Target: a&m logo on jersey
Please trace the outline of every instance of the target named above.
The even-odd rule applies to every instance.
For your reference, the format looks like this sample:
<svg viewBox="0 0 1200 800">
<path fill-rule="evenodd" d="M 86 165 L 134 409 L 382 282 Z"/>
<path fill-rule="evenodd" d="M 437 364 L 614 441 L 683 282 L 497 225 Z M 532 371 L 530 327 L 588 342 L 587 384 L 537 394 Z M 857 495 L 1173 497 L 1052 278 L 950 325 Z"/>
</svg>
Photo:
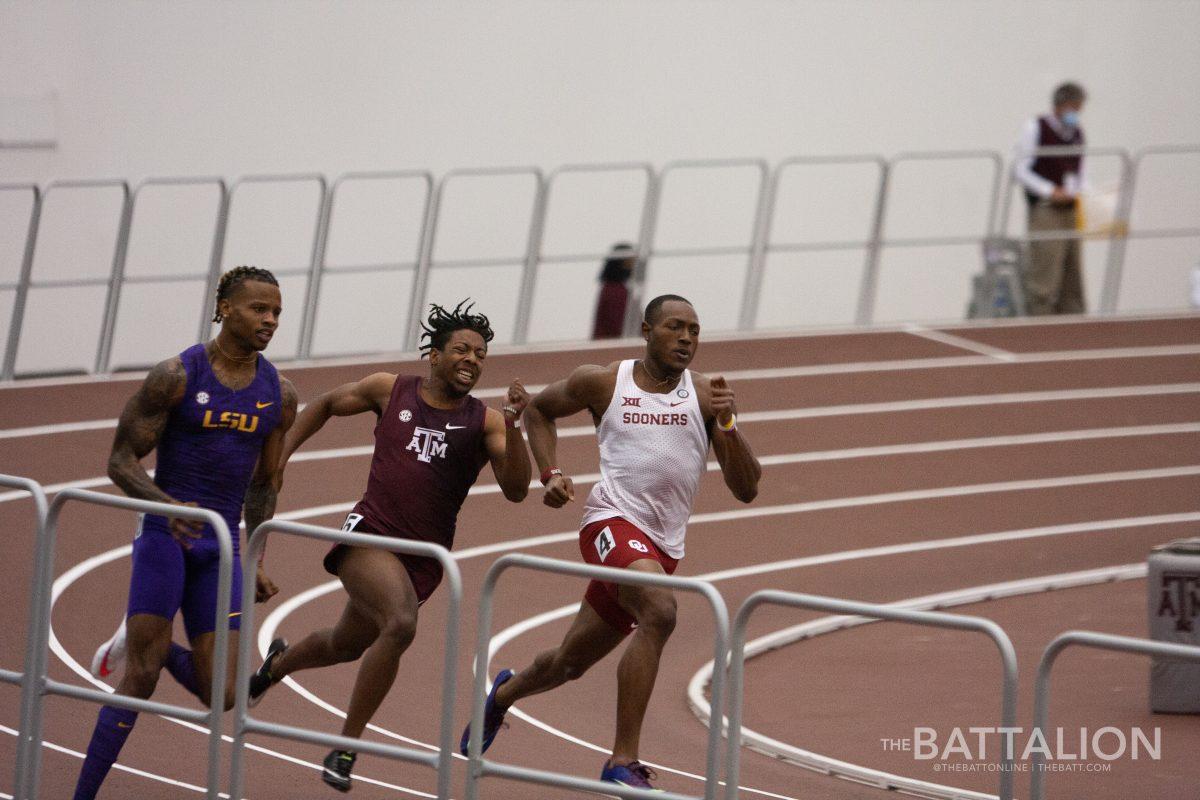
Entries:
<svg viewBox="0 0 1200 800">
<path fill-rule="evenodd" d="M 251 434 L 256 430 L 259 420 L 259 416 L 227 411 L 219 412 L 214 418 L 214 411 L 210 409 L 205 412 L 202 424 L 203 428 L 228 428 Z"/>
<path fill-rule="evenodd" d="M 1175 619 L 1175 631 L 1180 632 L 1192 632 L 1195 618 L 1200 614 L 1200 575 L 1193 574 L 1164 572 L 1162 576 L 1160 602 L 1157 613 L 1159 617 L 1167 615 Z"/>
<path fill-rule="evenodd" d="M 434 456 L 445 459 L 448 445 L 444 442 L 445 432 L 440 430 L 416 427 L 411 441 L 405 449 L 416 452 L 418 460 L 429 464 Z"/>
</svg>

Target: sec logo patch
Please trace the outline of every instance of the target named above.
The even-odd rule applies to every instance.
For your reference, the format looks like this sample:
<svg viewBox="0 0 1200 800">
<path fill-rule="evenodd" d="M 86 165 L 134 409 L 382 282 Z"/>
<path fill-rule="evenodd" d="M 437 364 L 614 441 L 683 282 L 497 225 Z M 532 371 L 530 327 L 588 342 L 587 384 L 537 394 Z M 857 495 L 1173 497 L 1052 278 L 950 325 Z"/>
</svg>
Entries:
<svg viewBox="0 0 1200 800">
<path fill-rule="evenodd" d="M 409 409 L 404 409 L 399 412 L 399 419 L 403 422 L 409 422 L 412 418 L 412 413 Z"/>
<path fill-rule="evenodd" d="M 196 403 L 202 405 L 206 405 L 210 401 L 210 397 L 208 393 L 204 391 L 200 391 L 195 395 L 195 399 Z"/>
</svg>

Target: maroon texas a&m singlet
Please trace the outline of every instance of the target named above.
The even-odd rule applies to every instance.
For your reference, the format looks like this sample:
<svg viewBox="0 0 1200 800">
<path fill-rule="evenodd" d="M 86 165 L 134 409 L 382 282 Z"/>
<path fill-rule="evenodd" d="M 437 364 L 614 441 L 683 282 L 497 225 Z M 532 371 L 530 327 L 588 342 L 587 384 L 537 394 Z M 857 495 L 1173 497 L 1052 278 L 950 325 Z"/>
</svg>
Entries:
<svg viewBox="0 0 1200 800">
<path fill-rule="evenodd" d="M 488 461 L 483 441 L 486 406 L 476 398 L 468 395 L 456 410 L 442 410 L 431 407 L 420 396 L 421 377 L 400 375 L 395 380 L 389 401 L 375 428 L 375 444 L 366 491 L 352 512 L 360 514 L 369 528 L 382 534 L 436 543 L 450 549 L 453 544 L 458 512 L 484 464 Z"/>
</svg>

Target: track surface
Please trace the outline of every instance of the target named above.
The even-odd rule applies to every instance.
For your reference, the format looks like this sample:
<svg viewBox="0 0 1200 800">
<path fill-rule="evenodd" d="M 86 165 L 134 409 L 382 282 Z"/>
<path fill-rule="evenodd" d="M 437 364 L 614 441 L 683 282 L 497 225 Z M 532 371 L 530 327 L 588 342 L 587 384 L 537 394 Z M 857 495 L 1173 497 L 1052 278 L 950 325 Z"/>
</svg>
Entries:
<svg viewBox="0 0 1200 800">
<path fill-rule="evenodd" d="M 694 367 L 710 375 L 726 374 L 738 395 L 743 431 L 766 463 L 759 498 L 747 507 L 733 500 L 714 471 L 704 479 L 680 574 L 695 575 L 758 565 L 766 567 L 716 583 L 732 611 L 752 591 L 767 587 L 886 602 L 990 583 L 1143 561 L 1152 545 L 1197 532 L 1197 521 L 1133 525 L 849 560 L 796 569 L 768 569 L 773 562 L 850 550 L 1065 524 L 1197 512 L 1200 493 L 1200 316 L 1179 318 L 796 336 L 704 342 Z M 749 662 L 746 725 L 783 741 L 861 765 L 978 791 L 995 791 L 995 772 L 939 772 L 938 763 L 883 749 L 881 739 L 911 737 L 913 726 L 935 727 L 944 739 L 954 726 L 999 725 L 999 675 L 994 648 L 982 638 L 877 623 L 799 643 Z M 1138 657 L 1070 651 L 1057 666 L 1051 722 L 1075 732 L 1079 725 L 1162 728 L 1162 761 L 1118 759 L 1106 773 L 1052 773 L 1047 782 L 1049 797 L 1178 798 L 1200 783 L 1200 728 L 1194 718 L 1147 713 L 1147 663 Z M 52 484 L 101 478 L 114 419 L 135 382 L 98 380 L 0 389 L 0 470 Z M 494 551 L 462 559 L 465 613 L 457 722 L 466 720 L 475 604 L 484 571 L 504 548 L 577 561 L 573 538 L 581 508 L 551 511 L 534 491 L 519 507 L 502 500 L 487 469 L 460 517 L 457 551 L 496 544 Z M 615 656 L 578 682 L 520 705 L 526 714 L 575 738 L 570 740 L 515 717 L 489 754 L 499 760 L 595 777 L 605 756 L 578 741 L 608 747 L 614 714 Z M 1030 724 L 1034 670 L 1042 648 L 1057 633 L 1074 627 L 1146 636 L 1145 582 L 1136 580 L 996 601 L 957 610 L 997 619 L 1018 647 L 1022 685 L 1019 724 Z M 687 773 L 703 773 L 704 729 L 683 700 L 687 681 L 711 655 L 711 624 L 702 603 L 682 596 L 680 623 L 667 652 L 643 738 L 643 759 Z M 372 420 L 334 420 L 302 450 L 313 458 L 291 464 L 277 511 L 285 516 L 336 528 L 366 483 Z M 63 652 L 50 658 L 53 678 L 84 682 L 68 661 L 84 667 L 123 613 L 130 563 L 119 551 L 64 580 L 52 617 Z M 120 762 L 143 772 L 113 771 L 103 796 L 150 798 L 193 796 L 204 775 L 204 736 L 168 720 L 143 714 Z M 435 741 L 445 591 L 423 608 L 420 632 L 376 721 L 379 727 L 426 743 Z M 21 668 L 31 558 L 30 503 L 18 499 L 0 503 L 7 580 L 0 587 L 3 667 Z M 333 797 L 312 770 L 325 751 L 277 740 L 253 739 L 268 751 L 247 753 L 247 798 Z M 93 707 L 54 697 L 46 703 L 43 797 L 69 797 L 96 714 Z M 280 685 L 258 709 L 259 717 L 335 732 L 341 721 L 311 697 L 343 709 L 355 670 L 352 665 L 294 675 L 308 695 Z M 742 768 L 743 798 L 880 798 L 882 791 L 810 772 L 747 751 Z M 131 519 L 116 511 L 76 507 L 62 516 L 55 575 L 130 543 Z M 535 386 L 562 376 L 575 364 L 637 355 L 636 346 L 600 350 L 493 355 L 479 384 L 489 404 L 511 377 Z M 501 584 L 493 633 L 578 600 L 582 586 L 568 578 L 512 572 Z M 316 543 L 275 539 L 267 563 L 282 592 L 258 617 L 260 623 L 283 602 L 327 582 Z M 355 797 L 414 797 L 433 790 L 433 774 L 425 768 L 362 756 Z M 426 371 L 419 361 L 285 369 L 304 398 L 373 370 Z M 336 588 L 269 620 L 292 640 L 335 620 L 343 598 Z M 493 663 L 518 667 L 562 636 L 567 618 L 527 629 L 500 650 Z M 562 468 L 578 476 L 597 472 L 596 446 L 581 416 L 562 423 L 581 430 L 560 442 Z M 556 790 L 491 780 L 483 796 L 515 799 L 575 796 Z M 764 608 L 750 626 L 754 637 L 817 615 Z M 16 689 L 0 686 L 0 722 L 9 732 L 18 722 Z M 660 770 L 661 786 L 683 792 L 700 792 L 696 779 Z M 164 674 L 156 699 L 187 704 L 190 699 Z M 503 543 L 556 532 L 559 540 L 537 545 Z M 0 763 L 11 764 L 15 739 L 2 734 Z M 32 428 L 98 420 L 85 431 Z M 1027 796 L 1028 773 L 1016 776 L 1018 795 Z M 0 792 L 11 792 L 11 773 L 0 774 Z"/>
</svg>

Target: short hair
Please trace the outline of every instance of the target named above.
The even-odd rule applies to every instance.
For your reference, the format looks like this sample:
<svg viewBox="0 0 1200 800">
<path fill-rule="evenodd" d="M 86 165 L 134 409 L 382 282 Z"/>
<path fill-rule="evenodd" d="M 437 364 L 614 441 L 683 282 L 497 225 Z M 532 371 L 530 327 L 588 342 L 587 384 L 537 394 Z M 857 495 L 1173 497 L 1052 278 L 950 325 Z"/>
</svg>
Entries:
<svg viewBox="0 0 1200 800">
<path fill-rule="evenodd" d="M 216 292 L 215 308 L 213 322 L 218 323 L 222 321 L 223 317 L 219 309 L 220 301 L 229 297 L 236 288 L 247 281 L 257 281 L 279 286 L 278 282 L 274 275 L 268 270 L 251 266 L 238 266 L 224 273 L 219 280 Z"/>
<path fill-rule="evenodd" d="M 672 301 L 680 301 L 692 305 L 689 300 L 679 295 L 673 294 L 664 294 L 654 298 L 646 305 L 644 313 L 644 320 L 648 323 L 652 324 L 654 320 L 652 318 L 658 313 L 665 302 Z"/>
<path fill-rule="evenodd" d="M 1081 103 L 1085 101 L 1087 96 L 1084 89 L 1080 84 L 1073 82 L 1065 82 L 1055 88 L 1052 97 L 1052 102 L 1055 107 L 1058 107 L 1068 103 Z"/>
<path fill-rule="evenodd" d="M 495 337 L 487 315 L 469 313 L 474 305 L 468 297 L 457 305 L 452 312 L 437 304 L 431 304 L 429 315 L 426 322 L 421 323 L 422 331 L 421 339 L 429 339 L 419 347 L 422 357 L 427 356 L 432 349 L 443 350 L 451 335 L 458 330 L 471 330 L 479 334 L 487 344 Z"/>
</svg>

